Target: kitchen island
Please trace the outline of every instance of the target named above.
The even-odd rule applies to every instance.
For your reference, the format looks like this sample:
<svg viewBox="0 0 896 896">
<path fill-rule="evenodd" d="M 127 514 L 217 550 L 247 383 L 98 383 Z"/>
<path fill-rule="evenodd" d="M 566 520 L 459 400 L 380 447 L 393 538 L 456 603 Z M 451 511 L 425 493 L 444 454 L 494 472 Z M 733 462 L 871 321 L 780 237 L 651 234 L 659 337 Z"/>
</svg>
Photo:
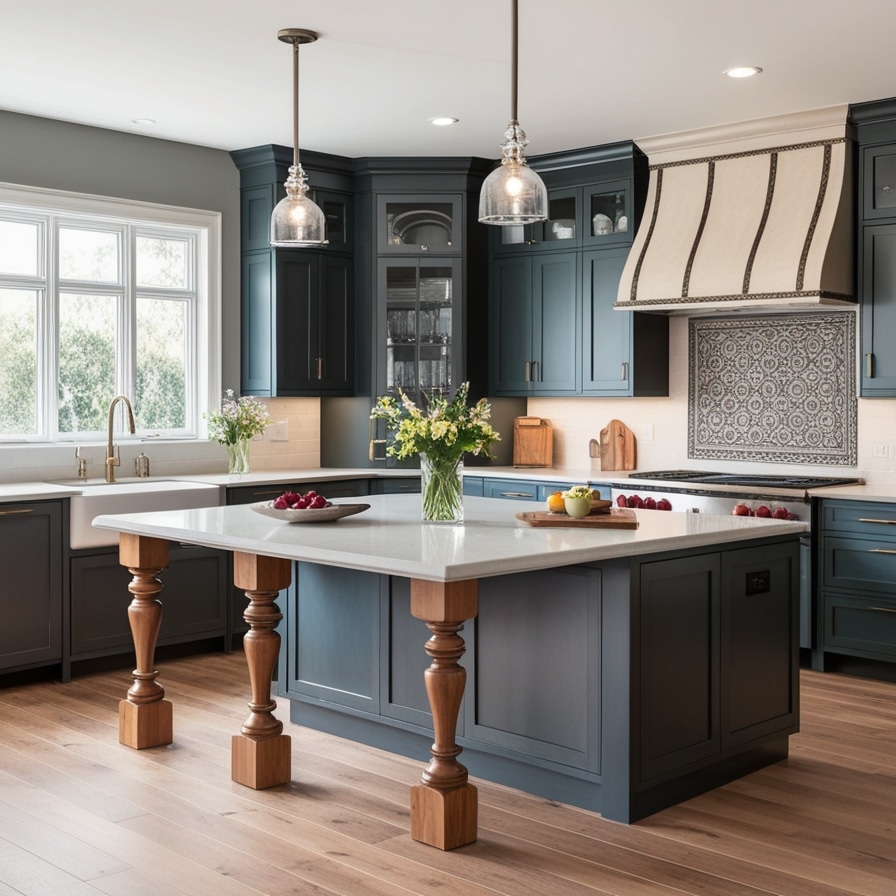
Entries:
<svg viewBox="0 0 896 896">
<path fill-rule="evenodd" d="M 797 628 L 798 540 L 805 524 L 718 516 L 639 511 L 637 530 L 529 528 L 517 522 L 515 501 L 467 498 L 465 526 L 421 525 L 419 496 L 369 496 L 370 509 L 335 523 L 289 525 L 242 506 L 99 517 L 93 524 L 121 532 L 120 560 L 132 573 L 130 617 L 138 656 L 133 685 L 121 705 L 121 741 L 138 748 L 171 742 L 171 710 L 153 667 L 154 636 L 161 616 L 159 572 L 166 566 L 168 541 L 194 543 L 233 551 L 235 582 L 249 597 L 245 646 L 252 689 L 249 717 L 233 740 L 233 780 L 256 788 L 290 781 L 290 740 L 273 714 L 269 683 L 280 648 L 278 592 L 289 585 L 296 562 L 300 583 L 285 616 L 287 682 L 280 683 L 295 707 L 313 710 L 303 724 L 336 725 L 345 735 L 404 751 L 432 738 L 431 759 L 411 794 L 411 836 L 446 850 L 474 841 L 477 833 L 477 792 L 457 758 L 462 748 L 475 760 L 474 773 L 594 809 L 626 823 L 787 756 L 789 735 L 798 729 Z M 390 712 L 390 695 L 410 685 L 408 630 L 401 626 L 413 616 L 427 628 L 425 684 L 428 711 Z M 328 661 L 331 668 L 382 674 L 370 706 L 335 701 L 324 685 Z M 302 679 L 301 653 L 322 647 L 312 659 L 321 681 Z M 466 648 L 460 633 L 467 620 L 475 620 L 466 640 L 474 642 L 465 668 L 458 663 Z M 373 665 L 363 665 L 365 640 L 380 645 Z M 304 696 L 291 692 L 299 678 L 312 685 Z M 334 660 L 325 649 L 340 632 Z M 313 601 L 313 612 L 302 615 L 305 594 Z M 476 686 L 465 696 L 468 671 Z"/>
</svg>

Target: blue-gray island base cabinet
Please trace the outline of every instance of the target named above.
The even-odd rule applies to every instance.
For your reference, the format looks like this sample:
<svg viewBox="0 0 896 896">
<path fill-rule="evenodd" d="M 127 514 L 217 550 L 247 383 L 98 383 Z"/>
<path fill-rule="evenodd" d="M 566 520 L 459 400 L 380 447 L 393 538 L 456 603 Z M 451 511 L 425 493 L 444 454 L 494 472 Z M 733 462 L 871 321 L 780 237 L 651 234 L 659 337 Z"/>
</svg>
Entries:
<svg viewBox="0 0 896 896">
<path fill-rule="evenodd" d="M 291 720 L 406 754 L 432 756 L 411 794 L 411 837 L 446 850 L 472 842 L 477 837 L 477 795 L 467 772 L 630 822 L 787 756 L 789 735 L 798 730 L 798 606 L 799 538 L 806 524 L 737 517 L 637 511 L 638 529 L 530 528 L 517 521 L 518 502 L 468 496 L 463 526 L 421 526 L 418 495 L 375 495 L 366 512 L 328 524 L 289 525 L 238 506 L 98 517 L 94 525 L 121 532 L 121 562 L 133 573 L 131 617 L 138 657 L 135 682 L 120 710 L 122 742 L 140 748 L 171 740 L 170 709 L 152 666 L 160 610 L 157 574 L 170 540 L 233 551 L 235 582 L 249 598 L 245 647 L 252 689 L 249 717 L 233 740 L 232 779 L 258 789 L 291 780 L 290 747 L 268 692 L 284 626 L 286 644 L 278 685 L 291 702 Z M 296 573 L 283 618 L 274 600 Z"/>
</svg>

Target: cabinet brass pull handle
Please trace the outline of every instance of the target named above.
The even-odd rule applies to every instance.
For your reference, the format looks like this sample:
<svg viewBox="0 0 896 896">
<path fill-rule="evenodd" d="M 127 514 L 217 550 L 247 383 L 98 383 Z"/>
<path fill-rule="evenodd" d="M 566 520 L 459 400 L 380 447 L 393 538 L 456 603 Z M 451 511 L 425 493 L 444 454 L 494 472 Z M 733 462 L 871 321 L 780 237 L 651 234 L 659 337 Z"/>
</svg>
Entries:
<svg viewBox="0 0 896 896">
<path fill-rule="evenodd" d="M 621 372 L 620 381 L 628 381 L 628 362 L 624 360 L 621 364 Z"/>
<path fill-rule="evenodd" d="M 876 549 L 870 549 L 869 552 L 873 553 L 896 554 L 896 549 L 874 548 Z"/>
<path fill-rule="evenodd" d="M 539 372 L 539 361 L 532 361 L 532 381 L 535 382 L 540 381 Z"/>
<path fill-rule="evenodd" d="M 324 362 L 324 358 L 319 357 L 315 359 L 316 361 L 316 377 L 318 381 L 321 381 L 324 377 L 323 378 Z"/>
<path fill-rule="evenodd" d="M 534 497 L 531 493 L 517 492 L 501 492 L 501 497 L 522 498 L 532 498 Z"/>
<path fill-rule="evenodd" d="M 873 353 L 866 353 L 865 356 L 866 378 L 873 378 Z"/>
<path fill-rule="evenodd" d="M 531 382 L 531 361 L 526 361 L 524 366 L 525 366 L 524 374 L 525 382 Z"/>
<path fill-rule="evenodd" d="M 861 518 L 857 521 L 864 523 L 867 523 L 889 525 L 896 525 L 896 519 L 885 519 L 865 518 Z"/>
<path fill-rule="evenodd" d="M 253 491 L 252 494 L 253 498 L 257 498 L 262 497 L 269 495 L 276 495 L 278 496 L 289 490 L 288 488 L 285 488 L 277 490 L 257 491 Z"/>
<path fill-rule="evenodd" d="M 15 508 L 17 509 L 4 510 L 0 511 L 0 515 L 6 515 L 25 514 L 33 512 L 33 508 Z"/>
<path fill-rule="evenodd" d="M 890 613 L 896 613 L 896 608 L 886 607 L 872 606 L 867 609 L 874 611 Z"/>
</svg>

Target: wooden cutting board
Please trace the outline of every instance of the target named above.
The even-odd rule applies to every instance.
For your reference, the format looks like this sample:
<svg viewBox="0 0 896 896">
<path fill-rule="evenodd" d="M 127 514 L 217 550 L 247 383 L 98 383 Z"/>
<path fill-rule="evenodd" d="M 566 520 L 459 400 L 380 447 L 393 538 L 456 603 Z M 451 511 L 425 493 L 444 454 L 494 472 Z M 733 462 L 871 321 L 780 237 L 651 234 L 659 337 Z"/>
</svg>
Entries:
<svg viewBox="0 0 896 896">
<path fill-rule="evenodd" d="M 515 514 L 516 518 L 533 527 L 594 528 L 627 529 L 637 529 L 639 524 L 636 515 L 632 509 L 612 508 L 609 512 L 599 513 L 594 513 L 582 518 L 573 518 L 564 513 L 553 513 L 549 511 L 533 511 L 519 512 Z"/>
<path fill-rule="evenodd" d="M 600 452 L 601 470 L 618 470 L 627 471 L 634 470 L 636 466 L 636 441 L 633 433 L 624 423 L 614 418 L 600 433 Z"/>
</svg>

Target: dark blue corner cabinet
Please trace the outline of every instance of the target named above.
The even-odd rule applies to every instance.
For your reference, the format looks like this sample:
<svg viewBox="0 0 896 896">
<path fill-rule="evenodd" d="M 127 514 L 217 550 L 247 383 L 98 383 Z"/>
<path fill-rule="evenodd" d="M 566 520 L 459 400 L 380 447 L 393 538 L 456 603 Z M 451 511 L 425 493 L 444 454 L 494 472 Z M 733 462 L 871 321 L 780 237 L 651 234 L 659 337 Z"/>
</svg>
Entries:
<svg viewBox="0 0 896 896">
<path fill-rule="evenodd" d="M 269 244 L 270 217 L 274 207 L 284 195 L 283 183 L 292 160 L 292 149 L 269 144 L 230 153 L 241 174 L 241 393 L 267 397 L 284 396 L 352 395 L 354 391 L 354 245 L 353 190 L 350 160 L 320 153 L 302 152 L 302 161 L 308 175 L 311 195 L 325 214 L 328 244 L 318 249 L 273 249 Z"/>
</svg>

